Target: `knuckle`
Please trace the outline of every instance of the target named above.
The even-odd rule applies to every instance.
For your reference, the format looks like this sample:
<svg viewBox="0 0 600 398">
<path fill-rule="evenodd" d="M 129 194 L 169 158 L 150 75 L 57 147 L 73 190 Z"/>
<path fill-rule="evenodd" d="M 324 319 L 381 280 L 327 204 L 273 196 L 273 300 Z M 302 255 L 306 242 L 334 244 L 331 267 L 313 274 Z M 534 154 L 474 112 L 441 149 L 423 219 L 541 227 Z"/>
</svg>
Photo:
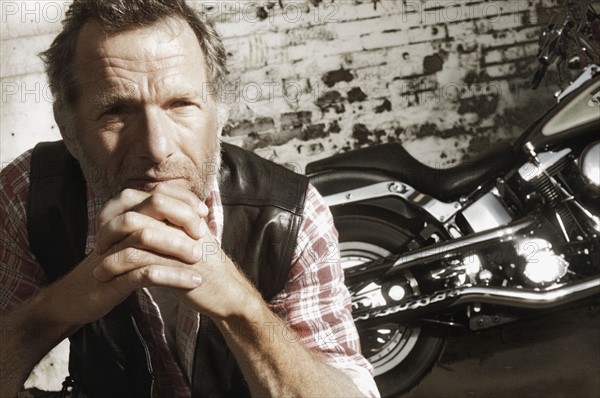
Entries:
<svg viewBox="0 0 600 398">
<path fill-rule="evenodd" d="M 114 277 L 118 276 L 119 273 L 117 261 L 112 260 L 110 261 L 103 261 L 97 268 L 94 272 L 94 276 L 100 280 L 105 281 L 109 280 Z"/>
<path fill-rule="evenodd" d="M 123 227 L 129 230 L 134 229 L 137 227 L 138 223 L 138 217 L 136 213 L 131 211 L 128 211 L 122 215 L 122 221 Z"/>
<path fill-rule="evenodd" d="M 196 195 L 195 195 L 191 192 L 184 192 L 184 199 L 186 203 L 195 208 L 198 208 L 200 204 L 200 201 Z"/>
<path fill-rule="evenodd" d="M 142 282 L 146 282 L 150 283 L 155 282 L 160 273 L 161 272 L 154 267 L 152 266 L 148 266 L 143 268 L 138 271 L 139 278 Z"/>
<path fill-rule="evenodd" d="M 149 202 L 152 207 L 158 208 L 162 208 L 165 204 L 166 201 L 164 196 L 160 194 L 155 194 L 150 197 L 150 198 Z"/>
<path fill-rule="evenodd" d="M 107 216 L 104 212 L 101 211 L 98 215 L 96 219 L 96 230 L 98 230 L 104 225 L 109 222 L 109 220 Z"/>
<path fill-rule="evenodd" d="M 140 250 L 136 248 L 132 247 L 126 247 L 122 252 L 124 262 L 135 262 L 137 258 L 138 259 L 140 254 Z"/>
<path fill-rule="evenodd" d="M 131 188 L 127 188 L 123 190 L 117 195 L 117 200 L 128 201 L 133 200 L 137 195 L 136 191 Z"/>
<path fill-rule="evenodd" d="M 114 275 L 114 268 L 112 262 L 103 261 L 98 265 L 97 270 L 97 274 Z"/>
<path fill-rule="evenodd" d="M 168 192 L 167 188 L 163 185 L 161 184 L 154 188 L 152 192 L 154 193 L 163 194 L 167 194 Z"/>
<path fill-rule="evenodd" d="M 204 206 L 204 202 L 201 201 L 195 194 L 191 192 L 186 192 L 189 197 L 189 203 L 190 205 L 194 211 L 194 213 L 203 206 Z"/>
<path fill-rule="evenodd" d="M 143 245 L 149 245 L 153 242 L 155 233 L 150 229 L 148 228 L 144 228 L 139 234 L 139 243 Z"/>
<path fill-rule="evenodd" d="M 166 192 L 163 184 L 160 184 L 151 189 L 151 192 L 155 193 L 160 192 Z"/>
</svg>

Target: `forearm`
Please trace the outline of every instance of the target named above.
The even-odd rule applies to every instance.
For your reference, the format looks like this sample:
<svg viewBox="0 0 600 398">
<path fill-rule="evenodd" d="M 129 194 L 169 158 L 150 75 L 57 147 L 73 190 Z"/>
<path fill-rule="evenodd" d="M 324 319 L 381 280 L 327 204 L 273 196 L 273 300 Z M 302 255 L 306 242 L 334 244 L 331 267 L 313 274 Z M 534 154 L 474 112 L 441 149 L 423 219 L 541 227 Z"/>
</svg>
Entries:
<svg viewBox="0 0 600 398">
<path fill-rule="evenodd" d="M 21 388 L 35 365 L 54 347 L 62 340 L 76 331 L 78 327 L 76 326 L 57 322 L 48 316 L 52 313 L 49 307 L 51 303 L 46 295 L 46 291 L 42 290 L 30 300 L 12 311 L 1 315 L 0 374 L 0 397 L 14 397 Z"/>
<path fill-rule="evenodd" d="M 316 354 L 309 351 L 300 341 L 295 332 L 284 325 L 282 320 L 272 313 L 263 301 L 251 312 L 252 320 L 241 316 L 233 320 L 216 322 L 224 336 L 229 347 L 234 354 L 249 385 L 252 395 L 256 397 L 302 396 L 319 397 L 356 397 L 363 396 L 348 376 L 323 362 Z"/>
</svg>

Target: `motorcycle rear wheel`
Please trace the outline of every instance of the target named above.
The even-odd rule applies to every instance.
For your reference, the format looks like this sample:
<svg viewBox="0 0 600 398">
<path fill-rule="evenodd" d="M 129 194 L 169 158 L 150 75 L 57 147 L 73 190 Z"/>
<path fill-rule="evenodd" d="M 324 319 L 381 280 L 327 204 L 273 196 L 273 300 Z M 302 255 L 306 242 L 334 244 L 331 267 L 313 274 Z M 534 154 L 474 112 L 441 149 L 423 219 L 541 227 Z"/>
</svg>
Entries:
<svg viewBox="0 0 600 398">
<path fill-rule="evenodd" d="M 445 342 L 442 332 L 416 321 L 406 324 L 387 323 L 359 331 L 363 355 L 374 367 L 375 379 L 382 397 L 392 397 L 406 392 L 417 385 L 431 370 L 440 356 Z M 415 234 L 403 228 L 404 223 L 380 216 L 352 214 L 333 216 L 339 233 L 341 265 L 346 269 L 402 250 L 408 241 L 415 239 Z M 419 294 L 418 282 L 407 272 L 404 276 L 410 294 L 415 295 Z M 371 286 L 370 289 L 377 289 L 379 286 Z"/>
</svg>

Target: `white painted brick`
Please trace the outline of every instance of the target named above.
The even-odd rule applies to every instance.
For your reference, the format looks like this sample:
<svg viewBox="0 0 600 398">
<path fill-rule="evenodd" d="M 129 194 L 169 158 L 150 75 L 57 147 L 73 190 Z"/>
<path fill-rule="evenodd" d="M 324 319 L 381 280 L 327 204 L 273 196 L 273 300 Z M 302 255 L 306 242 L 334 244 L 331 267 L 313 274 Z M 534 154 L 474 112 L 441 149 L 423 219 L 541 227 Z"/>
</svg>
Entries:
<svg viewBox="0 0 600 398">
<path fill-rule="evenodd" d="M 504 63 L 502 64 L 492 65 L 485 68 L 486 74 L 492 78 L 500 78 L 505 76 L 515 74 L 517 71 L 515 63 Z"/>
<path fill-rule="evenodd" d="M 516 14 L 504 14 L 499 16 L 487 19 L 479 19 L 476 21 L 477 27 L 480 32 L 485 32 L 503 30 L 517 28 L 522 26 L 520 15 Z"/>
<path fill-rule="evenodd" d="M 540 30 L 540 26 L 536 26 L 516 31 L 513 29 L 504 30 L 488 33 L 479 34 L 476 38 L 478 42 L 485 43 L 487 47 L 496 47 L 509 45 L 513 45 L 520 42 L 526 42 L 531 41 L 537 43 L 539 38 Z M 487 43 L 493 43 L 490 45 Z"/>
<path fill-rule="evenodd" d="M 389 0 L 380 1 L 375 4 L 374 2 L 366 2 L 354 5 L 352 1 L 337 1 L 328 5 L 327 12 L 321 15 L 327 15 L 325 19 L 331 22 L 337 22 L 370 19 L 392 14 L 404 13 L 408 10 L 403 1 Z M 337 9 L 333 7 L 336 5 Z"/>
<path fill-rule="evenodd" d="M 402 60 L 402 55 L 405 51 L 405 47 L 396 46 L 398 47 L 373 49 L 371 50 L 363 51 L 351 54 L 352 66 L 357 69 L 365 68 L 373 66 L 378 66 L 382 64 L 399 64 Z"/>
<path fill-rule="evenodd" d="M 0 4 L 0 36 L 2 40 L 6 40 L 24 37 L 36 36 L 50 34 L 56 34 L 61 28 L 61 21 L 63 18 L 66 10 L 71 1 L 15 1 L 3 0 Z"/>
<path fill-rule="evenodd" d="M 9 162 L 21 153 L 30 148 L 37 142 L 59 139 L 60 135 L 54 121 L 53 117 L 50 94 L 43 74 L 32 74 L 16 78 L 10 77 L 0 79 L 0 85 L 2 89 L 2 104 L 0 112 L 0 162 Z"/>
<path fill-rule="evenodd" d="M 310 57 L 308 55 L 304 58 L 296 61 L 288 67 L 293 72 L 289 74 L 289 78 L 295 79 L 300 76 L 303 76 L 309 78 L 313 84 L 318 81 L 321 81 L 322 74 L 328 71 L 337 70 L 343 67 L 346 63 L 340 54 L 330 54 L 330 55 Z"/>
<path fill-rule="evenodd" d="M 470 21 L 451 22 L 446 24 L 449 36 L 452 38 L 460 38 L 462 41 L 462 38 L 469 38 L 476 41 L 476 34 L 481 32 L 476 31 L 477 27 L 475 19 Z"/>
<path fill-rule="evenodd" d="M 308 44 L 303 44 L 294 46 L 290 46 L 285 49 L 286 55 L 283 57 L 290 61 L 299 61 L 313 57 L 324 57 L 333 55 L 334 56 L 347 53 L 351 53 L 364 50 L 366 48 L 364 40 L 362 38 L 358 40 L 326 41 L 324 42 L 316 42 Z"/>
<path fill-rule="evenodd" d="M 376 19 L 358 20 L 334 23 L 332 24 L 332 29 L 337 35 L 337 36 L 346 40 L 353 40 L 353 37 L 360 36 L 372 33 L 377 33 L 388 30 L 407 30 L 407 28 L 403 22 L 402 15 L 397 14 L 380 17 Z"/>
<path fill-rule="evenodd" d="M 425 43 L 430 42 L 436 40 L 441 40 L 445 39 L 446 35 L 447 29 L 445 25 L 435 25 L 437 26 L 417 27 L 410 29 L 407 33 L 408 39 L 410 44 L 419 43 Z"/>
<path fill-rule="evenodd" d="M 538 49 L 538 43 L 521 43 L 519 44 L 515 43 L 515 45 L 511 47 L 499 49 L 494 49 L 485 53 L 484 59 L 484 63 L 488 64 L 511 61 L 530 56 L 536 56 Z"/>
<path fill-rule="evenodd" d="M 269 32 L 262 35 L 253 35 L 244 37 L 234 41 L 229 41 L 225 43 L 227 51 L 232 54 L 228 61 L 233 67 L 242 68 L 255 68 L 263 66 L 270 62 L 282 62 L 287 60 L 286 55 L 282 48 L 285 44 L 285 35 L 282 33 Z"/>
<path fill-rule="evenodd" d="M 225 22 L 214 25 L 222 38 L 224 43 L 230 41 L 251 35 L 258 35 L 266 32 L 277 31 L 279 30 L 267 24 L 257 23 L 244 20 L 240 20 L 239 22 Z"/>
<path fill-rule="evenodd" d="M 43 64 L 41 60 L 36 54 L 46 49 L 52 41 L 55 35 L 53 34 L 44 34 L 46 35 L 22 37 L 14 39 L 4 40 L 0 42 L 0 53 L 1 77 L 15 76 L 32 73 L 38 73 L 43 71 Z"/>
<path fill-rule="evenodd" d="M 409 44 L 409 36 L 400 32 L 394 32 L 392 33 L 374 33 L 361 37 L 360 43 L 361 41 L 362 47 L 366 50 L 402 46 Z"/>
</svg>

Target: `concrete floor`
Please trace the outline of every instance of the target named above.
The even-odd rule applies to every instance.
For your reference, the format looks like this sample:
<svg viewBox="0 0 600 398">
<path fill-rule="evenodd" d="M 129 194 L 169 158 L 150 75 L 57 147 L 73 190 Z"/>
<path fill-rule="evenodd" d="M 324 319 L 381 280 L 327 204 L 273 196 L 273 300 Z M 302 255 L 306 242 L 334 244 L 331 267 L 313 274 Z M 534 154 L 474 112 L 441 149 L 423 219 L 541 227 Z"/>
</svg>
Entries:
<svg viewBox="0 0 600 398">
<path fill-rule="evenodd" d="M 475 333 L 467 331 L 451 335 L 439 363 L 427 377 L 418 386 L 403 397 L 412 398 L 600 398 L 600 311 L 597 306 L 579 309 L 512 324 Z"/>
</svg>

